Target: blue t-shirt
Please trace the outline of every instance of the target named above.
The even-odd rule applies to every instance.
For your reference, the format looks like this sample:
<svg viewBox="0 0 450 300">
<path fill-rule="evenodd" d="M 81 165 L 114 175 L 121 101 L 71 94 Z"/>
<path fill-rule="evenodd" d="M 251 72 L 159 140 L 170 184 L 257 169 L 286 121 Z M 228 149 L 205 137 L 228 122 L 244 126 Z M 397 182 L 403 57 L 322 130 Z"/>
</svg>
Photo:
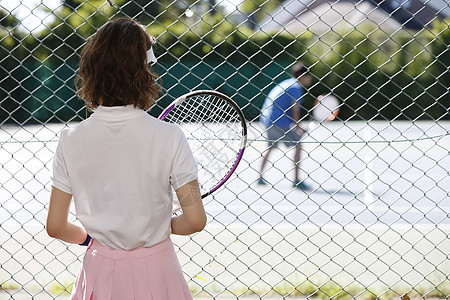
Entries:
<svg viewBox="0 0 450 300">
<path fill-rule="evenodd" d="M 294 77 L 283 81 L 272 89 L 269 93 L 263 105 L 260 118 L 262 124 L 267 127 L 274 125 L 283 128 L 287 128 L 291 127 L 293 122 L 292 109 L 295 103 L 302 104 L 304 95 L 302 87 Z"/>
</svg>

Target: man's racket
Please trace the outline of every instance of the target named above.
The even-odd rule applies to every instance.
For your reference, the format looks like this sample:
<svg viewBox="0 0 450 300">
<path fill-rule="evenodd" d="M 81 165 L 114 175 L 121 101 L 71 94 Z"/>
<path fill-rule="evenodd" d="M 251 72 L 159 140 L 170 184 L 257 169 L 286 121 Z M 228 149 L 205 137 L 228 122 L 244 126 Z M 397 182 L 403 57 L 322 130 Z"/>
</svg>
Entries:
<svg viewBox="0 0 450 300">
<path fill-rule="evenodd" d="M 312 120 L 307 127 L 310 129 L 314 129 L 317 125 L 317 123 L 329 122 L 335 119 L 339 112 L 340 108 L 340 104 L 338 99 L 334 96 L 330 94 L 325 95 L 320 95 L 314 102 L 312 110 Z"/>
<path fill-rule="evenodd" d="M 243 155 L 247 140 L 247 129 L 244 116 L 238 105 L 226 95 L 215 91 L 207 90 L 198 90 L 186 94 L 176 99 L 160 114 L 159 119 L 172 123 L 178 124 L 182 129 L 189 143 L 199 169 L 198 178 L 202 198 L 211 194 L 221 187 L 232 175 L 239 163 Z"/>
</svg>

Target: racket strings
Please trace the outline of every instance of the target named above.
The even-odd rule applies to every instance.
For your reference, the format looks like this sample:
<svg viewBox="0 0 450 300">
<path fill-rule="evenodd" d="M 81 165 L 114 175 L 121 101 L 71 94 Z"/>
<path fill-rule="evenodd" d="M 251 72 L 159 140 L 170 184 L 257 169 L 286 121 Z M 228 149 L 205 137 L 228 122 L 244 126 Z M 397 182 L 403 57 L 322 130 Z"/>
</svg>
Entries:
<svg viewBox="0 0 450 300">
<path fill-rule="evenodd" d="M 241 141 L 243 136 L 240 116 L 234 107 L 226 101 L 213 95 L 206 94 L 204 95 L 197 95 L 186 99 L 174 107 L 165 118 L 166 121 L 179 124 L 182 128 L 191 147 L 195 159 L 199 168 L 199 181 L 202 191 L 208 191 L 224 178 L 234 166 L 237 158 L 237 154 L 242 146 Z"/>
<path fill-rule="evenodd" d="M 222 106 L 214 111 L 219 112 L 219 114 L 215 119 L 214 117 L 215 122 L 222 121 L 221 128 L 224 131 L 215 133 L 215 137 L 222 140 L 230 141 L 234 139 L 235 141 L 239 141 L 242 139 L 242 135 L 239 115 L 236 112 L 234 108 L 221 99 L 220 104 Z M 223 146 L 230 148 L 235 154 L 238 149 L 234 143 L 225 143 Z M 228 158 L 222 161 L 230 160 Z M 223 123 L 225 119 L 225 123 Z"/>
</svg>

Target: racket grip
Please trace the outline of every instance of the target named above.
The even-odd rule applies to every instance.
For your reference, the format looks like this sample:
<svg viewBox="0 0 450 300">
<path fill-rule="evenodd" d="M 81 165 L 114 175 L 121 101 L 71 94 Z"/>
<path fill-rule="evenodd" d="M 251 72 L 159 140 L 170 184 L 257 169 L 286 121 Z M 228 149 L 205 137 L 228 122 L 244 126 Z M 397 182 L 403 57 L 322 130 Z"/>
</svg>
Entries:
<svg viewBox="0 0 450 300">
<path fill-rule="evenodd" d="M 88 246 L 92 238 L 91 237 L 88 233 L 86 239 L 82 244 L 78 244 L 81 246 Z"/>
</svg>

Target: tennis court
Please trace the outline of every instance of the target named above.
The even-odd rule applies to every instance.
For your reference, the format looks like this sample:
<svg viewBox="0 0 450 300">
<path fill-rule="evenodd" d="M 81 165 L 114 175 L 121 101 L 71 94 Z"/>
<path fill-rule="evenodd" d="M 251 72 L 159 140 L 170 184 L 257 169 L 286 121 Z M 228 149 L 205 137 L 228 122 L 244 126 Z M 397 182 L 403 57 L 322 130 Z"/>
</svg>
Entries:
<svg viewBox="0 0 450 300">
<path fill-rule="evenodd" d="M 350 225 L 354 223 L 368 225 L 379 223 L 390 225 L 397 224 L 450 224 L 448 216 L 450 205 L 447 200 L 450 183 L 447 167 L 450 163 L 448 152 L 450 140 L 446 134 L 450 124 L 446 122 L 419 122 L 413 126 L 408 122 L 398 122 L 391 124 L 384 122 L 361 123 L 357 122 L 342 123 L 334 122 L 317 128 L 302 140 L 305 146 L 302 171 L 312 183 L 314 189 L 305 192 L 292 188 L 293 164 L 290 154 L 285 151 L 277 151 L 271 159 L 275 166 L 266 172 L 271 184 L 257 187 L 256 180 L 259 175 L 257 171 L 261 154 L 268 145 L 261 136 L 263 130 L 259 123 L 250 124 L 249 144 L 242 163 L 229 183 L 215 196 L 205 200 L 213 221 L 226 226 L 240 221 L 247 225 L 262 223 L 272 225 L 287 223 L 293 224 L 338 225 Z M 57 143 L 56 135 L 65 125 L 49 125 L 51 126 L 4 127 L 0 135 L 3 146 L 2 171 L 5 179 L 2 190 L 4 200 L 11 192 L 24 190 L 11 201 L 3 203 L 2 223 L 10 221 L 11 212 L 22 211 L 14 218 L 23 221 L 40 212 L 48 200 L 48 195 L 42 184 L 47 182 L 53 153 Z M 424 148 L 427 152 L 427 158 L 420 155 Z M 361 137 L 354 134 L 361 128 Z M 30 194 L 34 196 L 32 200 L 28 199 Z M 14 141 L 8 140 L 14 135 Z"/>
<path fill-rule="evenodd" d="M 179 256 L 187 277 L 207 290 L 224 286 L 231 290 L 249 286 L 256 290 L 270 292 L 271 288 L 306 281 L 324 282 L 331 280 L 342 287 L 352 282 L 378 290 L 388 289 L 390 285 L 420 282 L 425 275 L 428 281 L 443 280 L 450 269 L 447 257 L 450 242 L 447 236 L 450 228 L 448 195 L 450 183 L 446 167 L 450 163 L 448 153 L 450 139 L 445 135 L 449 122 L 417 122 L 413 128 L 409 122 L 372 122 L 359 138 L 354 133 L 367 124 L 358 122 L 344 123 L 335 122 L 318 127 L 304 138 L 305 150 L 303 170 L 317 187 L 307 192 L 292 189 L 292 158 L 281 149 L 273 154 L 274 167 L 269 169 L 270 185 L 260 187 L 255 182 L 258 176 L 256 166 L 267 143 L 261 138 L 260 123 L 250 124 L 249 146 L 241 164 L 230 182 L 215 195 L 204 200 L 209 219 L 207 230 L 192 237 L 173 237 L 180 249 Z M 3 144 L 2 155 L 3 174 L 10 174 L 1 191 L 4 200 L 10 192 L 17 191 L 14 198 L 2 203 L 0 218 L 2 229 L 3 251 L 0 258 L 3 263 L 2 277 L 15 274 L 18 282 L 25 284 L 30 280 L 42 283 L 53 281 L 54 271 L 63 268 L 75 274 L 83 249 L 76 246 L 66 246 L 49 238 L 42 230 L 46 215 L 49 168 L 56 143 L 55 134 L 63 129 L 64 125 L 5 127 L 1 136 L 2 143 L 14 135 L 16 141 Z M 55 277 L 59 282 L 66 283 L 73 279 L 66 271 Z M 427 149 L 427 160 L 417 155 L 418 149 Z M 428 159 L 440 162 L 431 166 Z"/>
</svg>

